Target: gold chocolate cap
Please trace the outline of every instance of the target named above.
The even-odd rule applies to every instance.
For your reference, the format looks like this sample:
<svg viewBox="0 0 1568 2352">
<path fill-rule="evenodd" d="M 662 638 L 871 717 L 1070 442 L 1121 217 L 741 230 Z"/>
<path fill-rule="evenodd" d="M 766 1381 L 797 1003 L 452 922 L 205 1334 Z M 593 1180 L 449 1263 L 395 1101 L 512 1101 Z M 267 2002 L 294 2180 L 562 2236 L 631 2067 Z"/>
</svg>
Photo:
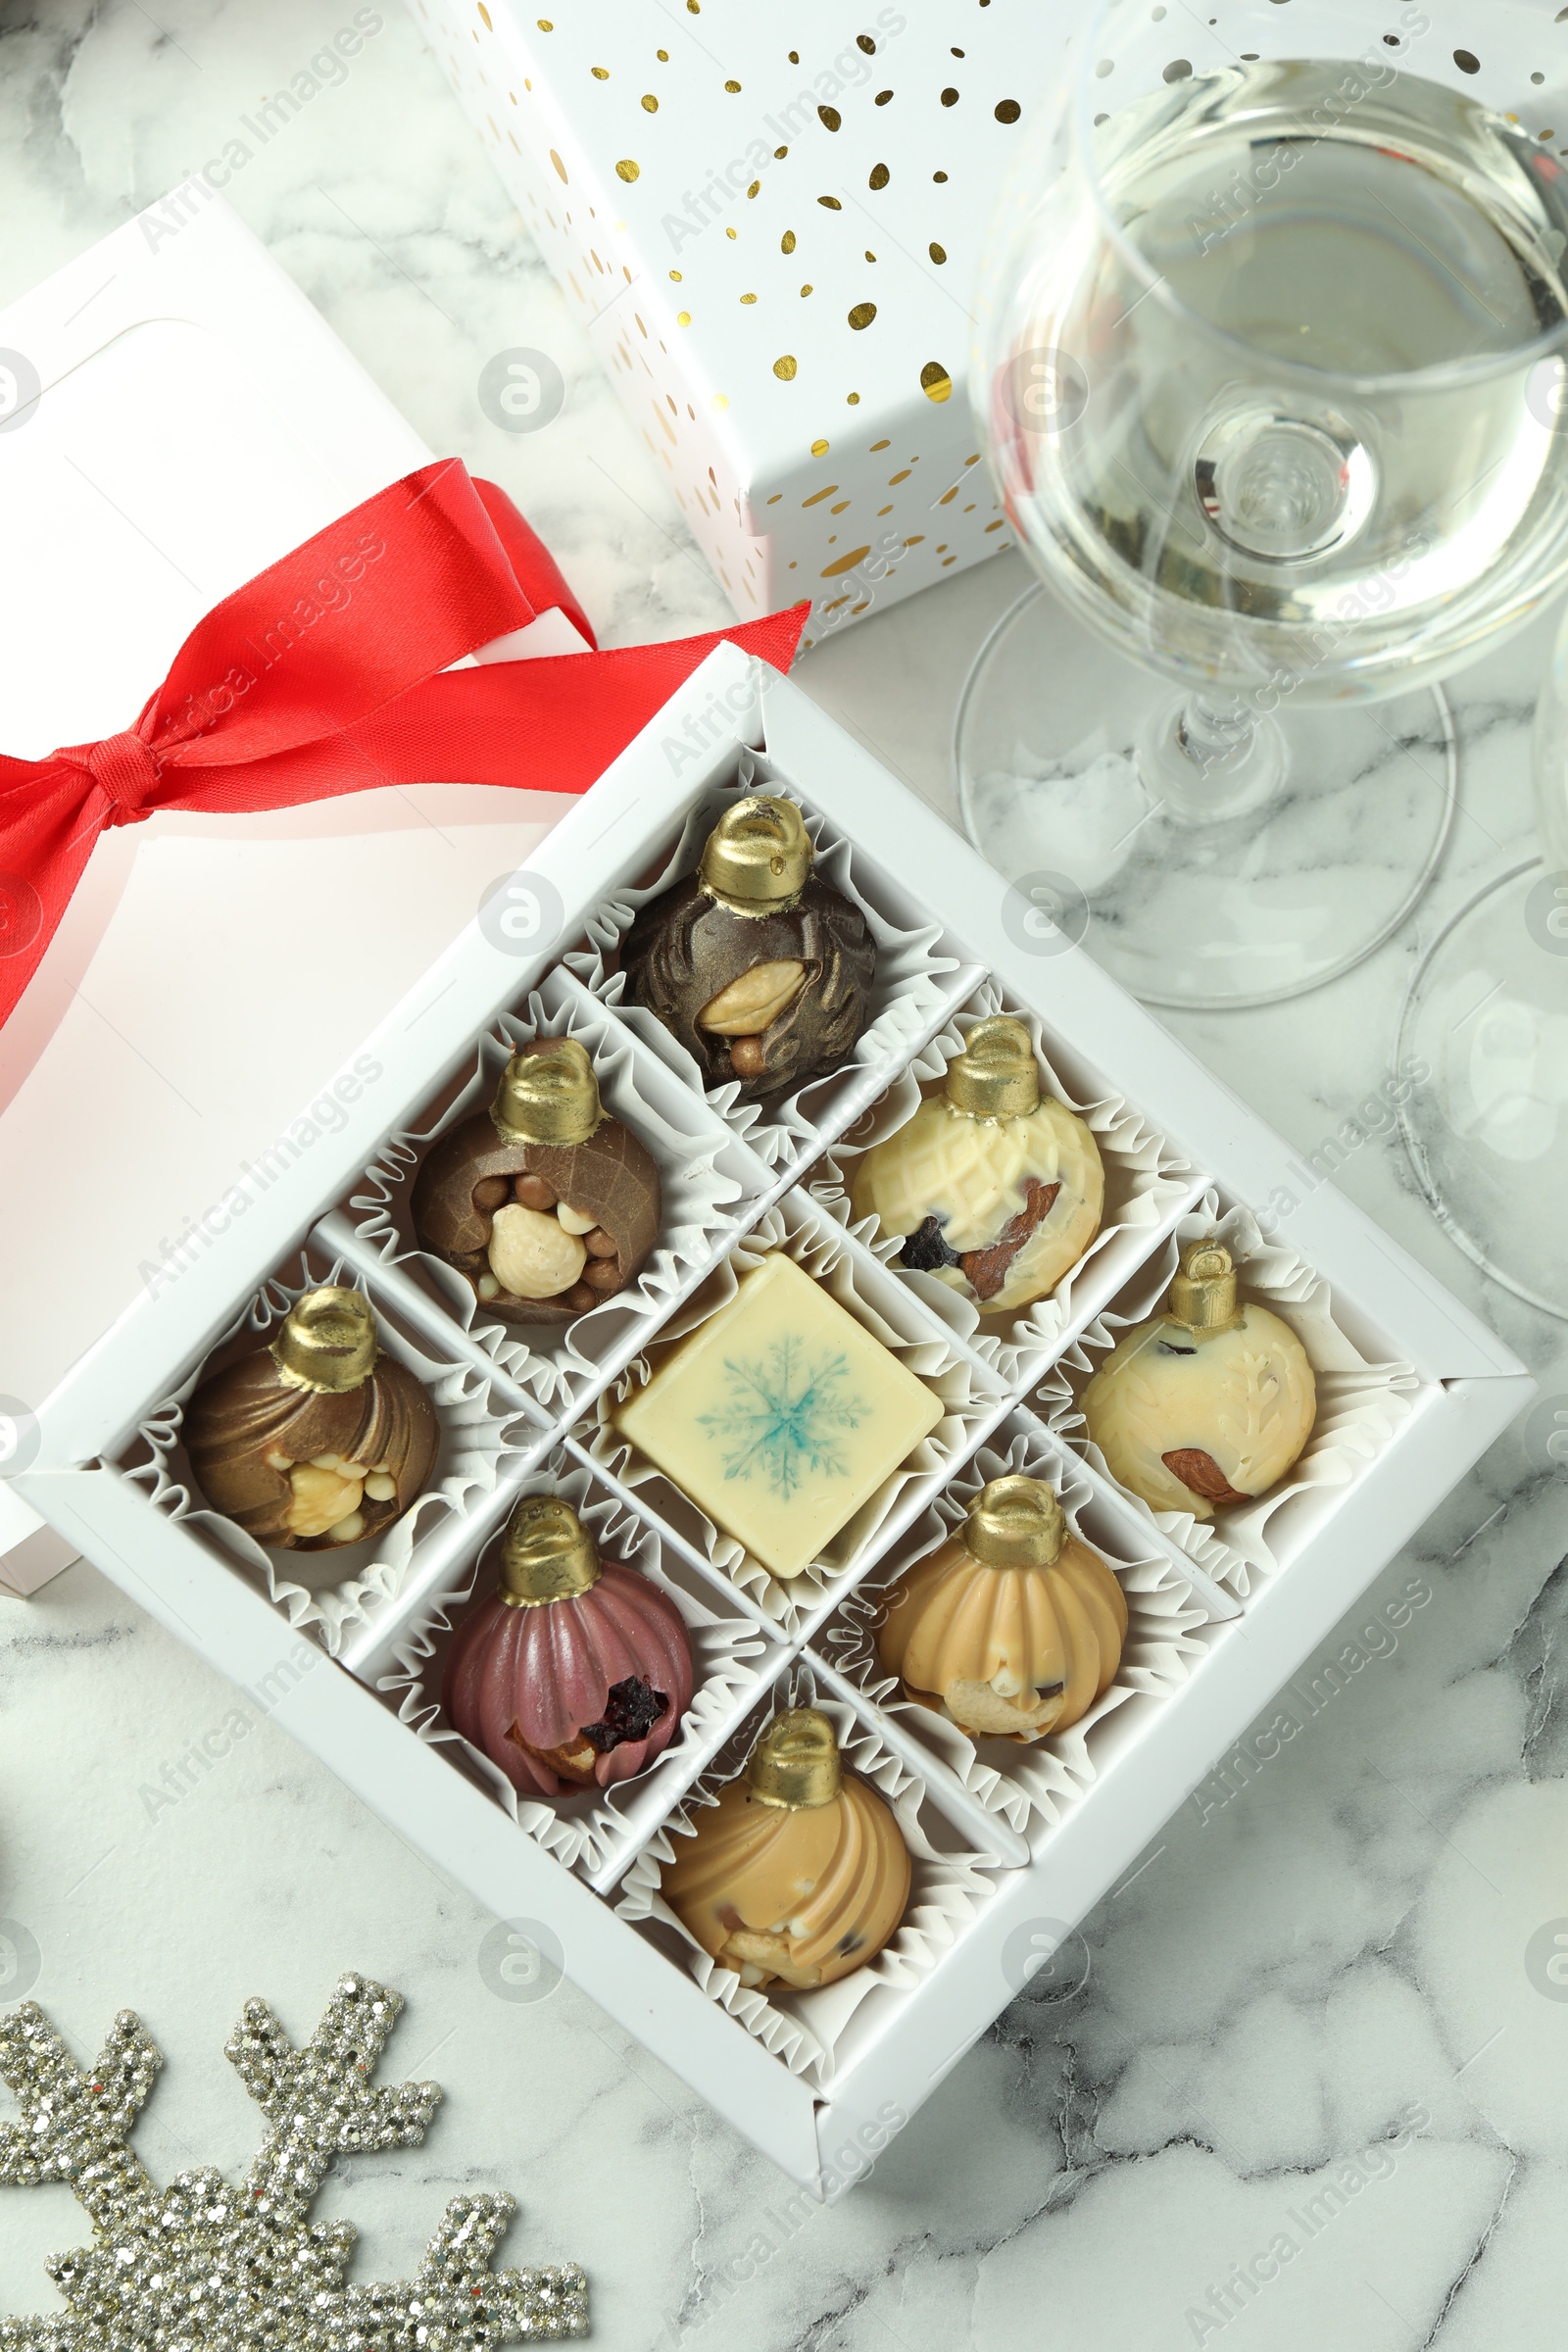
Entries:
<svg viewBox="0 0 1568 2352">
<path fill-rule="evenodd" d="M 798 900 L 810 875 L 815 853 L 798 805 L 780 797 L 753 795 L 726 809 L 707 840 L 699 870 L 699 884 L 707 894 L 737 914 L 753 916 L 785 911 Z"/>
<path fill-rule="evenodd" d="M 533 1606 L 582 1594 L 599 1580 L 601 1569 L 597 1545 L 571 1506 L 560 1496 L 542 1494 L 522 1497 L 513 1512 L 504 1538 L 499 1597 L 510 1606 Z"/>
<path fill-rule="evenodd" d="M 839 1793 L 842 1776 L 837 1740 L 830 1720 L 817 1709 L 804 1708 L 780 1712 L 760 1738 L 747 1766 L 745 1776 L 758 1801 L 786 1810 L 810 1809 L 830 1803 Z"/>
<path fill-rule="evenodd" d="M 1067 1535 L 1064 1514 L 1055 1494 L 1048 1484 L 1022 1475 L 1009 1475 L 988 1483 L 971 1501 L 960 1537 L 971 1555 L 986 1565 L 1012 1568 L 1044 1567 L 1055 1562 Z"/>
<path fill-rule="evenodd" d="M 1238 1283 L 1231 1252 L 1215 1237 L 1184 1245 L 1180 1248 L 1179 1270 L 1172 1283 L 1166 1311 L 1172 1319 L 1199 1333 L 1227 1329 L 1239 1319 Z"/>
<path fill-rule="evenodd" d="M 584 1047 L 574 1039 L 552 1040 L 545 1051 L 514 1054 L 508 1063 L 491 1108 L 491 1119 L 504 1139 L 539 1146 L 569 1147 L 587 1142 L 605 1117 L 592 1063 Z"/>
<path fill-rule="evenodd" d="M 965 1115 L 987 1119 L 1027 1116 L 1039 1107 L 1041 1097 L 1040 1075 L 1027 1026 L 1021 1019 L 1004 1015 L 979 1021 L 969 1030 L 963 1051 L 948 1067 L 945 1096 L 950 1107 Z"/>
<path fill-rule="evenodd" d="M 359 1389 L 371 1374 L 379 1353 L 374 1312 L 366 1294 L 349 1287 L 329 1286 L 307 1293 L 291 1308 L 270 1349 L 283 1385 L 323 1393 L 344 1393 Z"/>
</svg>

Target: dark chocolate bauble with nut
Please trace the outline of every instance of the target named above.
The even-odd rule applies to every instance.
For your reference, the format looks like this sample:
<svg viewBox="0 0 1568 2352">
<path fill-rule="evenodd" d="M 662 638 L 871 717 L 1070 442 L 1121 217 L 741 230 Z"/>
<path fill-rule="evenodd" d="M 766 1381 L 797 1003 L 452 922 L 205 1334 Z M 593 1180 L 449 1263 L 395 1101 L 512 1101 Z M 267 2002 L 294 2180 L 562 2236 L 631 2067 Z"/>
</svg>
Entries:
<svg viewBox="0 0 1568 2352">
<path fill-rule="evenodd" d="M 205 1499 L 266 1547 L 315 1551 L 376 1538 L 399 1518 L 425 1489 L 437 1458 L 440 1429 L 431 1400 L 414 1374 L 378 1348 L 373 1311 L 362 1292 L 327 1286 L 301 1298 L 271 1344 L 226 1366 L 200 1385 L 184 1410 L 183 1437 L 194 1476 Z"/>
<path fill-rule="evenodd" d="M 866 918 L 857 905 L 811 873 L 812 846 L 798 807 L 782 798 L 752 796 L 729 808 L 710 836 L 698 871 L 643 907 L 619 946 L 629 1000 L 653 1012 L 695 1057 L 710 1088 L 736 1081 L 745 1101 L 794 1090 L 843 1064 L 870 1019 L 876 950 Z"/>
<path fill-rule="evenodd" d="M 658 1164 L 633 1133 L 603 1109 L 589 1056 L 576 1040 L 543 1038 L 525 1046 L 510 1060 L 491 1109 L 469 1116 L 439 1139 L 421 1164 L 413 1189 L 412 1214 L 418 1244 L 467 1277 L 485 1310 L 514 1325 L 565 1323 L 626 1288 L 635 1279 L 656 1245 L 662 1213 Z"/>
</svg>

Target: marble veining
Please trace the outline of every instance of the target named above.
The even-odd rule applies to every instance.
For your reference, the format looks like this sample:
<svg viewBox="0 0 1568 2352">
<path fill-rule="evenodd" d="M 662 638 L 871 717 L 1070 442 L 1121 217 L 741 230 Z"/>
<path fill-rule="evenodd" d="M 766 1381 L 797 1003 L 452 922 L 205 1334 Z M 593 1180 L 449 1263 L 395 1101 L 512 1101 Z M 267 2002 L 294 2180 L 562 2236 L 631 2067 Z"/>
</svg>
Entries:
<svg viewBox="0 0 1568 2352">
<path fill-rule="evenodd" d="M 169 2057 L 136 2139 L 156 2175 L 207 2160 L 238 2179 L 254 2147 L 248 2101 L 210 2062 L 248 1994 L 264 1994 L 292 2032 L 309 2031 L 343 1967 L 365 1968 L 408 1995 L 397 2071 L 440 2080 L 448 2095 L 422 2148 L 333 2171 L 318 2211 L 362 2226 L 353 2276 L 399 2276 L 451 2193 L 505 2188 L 521 2208 L 501 2261 L 581 2261 L 591 2277 L 596 2339 L 632 2352 L 881 2352 L 1069 2342 L 1122 2352 L 1219 2344 L 1228 2352 L 1546 2352 L 1568 2299 L 1568 1988 L 1549 1973 L 1554 1923 L 1568 1936 L 1568 1610 L 1563 1474 L 1530 1418 L 1500 1443 L 1175 1816 L 1138 1864 L 838 2207 L 818 2210 L 566 1982 L 519 2002 L 496 1972 L 495 1925 L 229 1686 L 82 1565 L 27 1604 L 0 1602 L 0 2002 L 34 1993 L 79 2055 L 130 2004 Z M 727 607 L 407 15 L 390 5 L 351 69 L 235 174 L 228 196 L 428 441 L 502 480 L 542 531 L 612 644 L 717 626 Z M 47 10 L 0 10 L 0 300 L 14 297 L 205 160 L 354 13 L 340 0 L 52 0 Z M 1486 1287 L 1417 1199 L 1387 1107 L 1397 1007 L 1419 953 L 1450 910 L 1528 838 L 1528 724 L 1547 644 L 1544 623 L 1452 688 L 1465 763 L 1458 821 L 1435 891 L 1375 960 L 1311 998 L 1249 1014 L 1179 1017 L 1181 1035 L 1306 1154 L 1335 1140 L 1339 1182 L 1568 1397 L 1568 1332 Z M 946 741 L 966 663 L 1024 574 L 1005 557 L 825 643 L 799 672 L 808 692 L 950 814 Z M 41 2258 L 81 2235 L 65 2192 L 0 2191 L 0 2314 L 56 2307 Z M 565 407 L 546 432 L 506 434 L 479 408 L 480 368 L 514 344 L 549 351 L 566 381 Z M 1372 778 L 1356 848 L 1377 855 Z"/>
</svg>

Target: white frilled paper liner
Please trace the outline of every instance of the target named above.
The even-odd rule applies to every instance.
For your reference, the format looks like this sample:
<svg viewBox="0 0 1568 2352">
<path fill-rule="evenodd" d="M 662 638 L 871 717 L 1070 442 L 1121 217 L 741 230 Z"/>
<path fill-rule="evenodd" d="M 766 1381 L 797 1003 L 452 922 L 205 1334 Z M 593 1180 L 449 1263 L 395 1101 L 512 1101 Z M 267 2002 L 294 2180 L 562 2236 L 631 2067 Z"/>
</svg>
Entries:
<svg viewBox="0 0 1568 2352">
<path fill-rule="evenodd" d="M 1334 1496 L 1394 1442 L 1410 1412 L 1419 1382 L 1413 1365 L 1367 1360 L 1337 1319 L 1330 1285 L 1289 1248 L 1265 1241 L 1251 1213 L 1238 1205 L 1222 1215 L 1219 1196 L 1211 1190 L 1106 1309 L 1066 1351 L 1031 1400 L 1051 1431 L 1074 1445 L 1108 1479 L 1108 1466 L 1086 1433 L 1079 1397 L 1089 1379 L 1125 1331 L 1157 1313 L 1176 1270 L 1180 1245 L 1216 1232 L 1238 1263 L 1243 1296 L 1252 1296 L 1296 1330 L 1314 1371 L 1318 1411 L 1305 1450 L 1286 1479 L 1245 1509 L 1225 1509 L 1205 1523 L 1185 1512 L 1155 1511 L 1129 1494 L 1128 1505 L 1164 1531 L 1214 1580 L 1245 1600 L 1256 1580 L 1285 1568 L 1333 1505 Z"/>
<path fill-rule="evenodd" d="M 876 1706 L 896 1718 L 952 1770 L 974 1797 L 1035 1842 L 1076 1803 L 1142 1726 L 1151 1705 L 1178 1690 L 1209 1647 L 1209 1614 L 1152 1532 L 1147 1550 L 1132 1540 L 1133 1529 L 1100 1499 L 1073 1454 L 1023 1409 L 1017 1409 L 984 1443 L 918 1521 L 846 1598 L 816 1639 L 821 1653 Z M 1128 1631 L 1115 1680 L 1085 1716 L 1065 1732 L 1031 1745 L 998 1738 L 975 1740 L 936 1710 L 902 1696 L 899 1678 L 887 1676 L 875 1652 L 875 1634 L 902 1577 L 960 1526 L 973 1495 L 993 1479 L 1019 1474 L 1045 1480 L 1056 1491 L 1071 1531 L 1110 1565 L 1128 1601 Z"/>
<path fill-rule="evenodd" d="M 851 1222 L 850 1194 L 858 1160 L 908 1122 L 925 1095 L 935 1091 L 976 1021 L 1006 1011 L 1026 1020 L 1047 1092 L 1082 1117 L 1094 1135 L 1104 1164 L 1105 1196 L 1102 1228 L 1086 1253 L 1049 1296 L 1022 1312 L 984 1314 L 975 1301 L 929 1273 L 892 1269 L 1014 1392 L 1040 1380 L 1072 1325 L 1108 1299 L 1139 1265 L 1158 1234 L 1192 1199 L 1199 1181 L 1189 1163 L 1124 1098 L 1067 1084 L 1039 1015 L 1005 997 L 994 980 L 987 980 L 957 1014 L 903 1069 L 881 1097 L 818 1162 L 808 1187 L 814 1201 L 860 1238 L 883 1263 L 893 1260 L 901 1237 L 884 1235 L 874 1215 Z"/>
<path fill-rule="evenodd" d="M 797 1189 L 773 1205 L 709 1275 L 659 1332 L 659 1347 L 682 1339 L 734 1298 L 741 1279 L 776 1249 L 787 1252 L 933 1392 L 945 1407 L 944 1418 L 799 1577 L 781 1581 L 713 1522 L 618 1430 L 613 1413 L 653 1369 L 647 1354 L 625 1368 L 596 1400 L 597 1426 L 574 1433 L 588 1451 L 738 1586 L 769 1622 L 789 1637 L 857 1577 L 863 1565 L 941 1486 L 1004 1404 L 1002 1389 L 900 1287 L 896 1280 Z"/>
<path fill-rule="evenodd" d="M 707 1091 L 706 1099 L 778 1173 L 799 1165 L 858 1113 L 896 1067 L 980 977 L 980 967 L 966 964 L 938 922 L 826 826 L 775 771 L 765 756 L 742 752 L 733 787 L 712 789 L 693 806 L 676 842 L 652 884 L 618 889 L 587 921 L 589 948 L 564 956 L 566 967 L 598 998 L 612 1006 L 689 1087 L 703 1093 L 703 1074 L 694 1058 L 650 1011 L 624 1001 L 625 975 L 612 967 L 620 942 L 639 909 L 696 869 L 709 833 L 725 807 L 745 792 L 765 791 L 798 801 L 815 849 L 815 875 L 861 907 L 878 950 L 870 1020 L 844 1068 L 765 1106 L 739 1101 L 735 1082 Z"/>
<path fill-rule="evenodd" d="M 538 1433 L 494 1404 L 484 1376 L 472 1367 L 442 1362 L 418 1349 L 381 1309 L 373 1292 L 351 1268 L 301 1256 L 299 1283 L 272 1276 L 171 1397 L 147 1414 L 137 1433 L 150 1458 L 129 1464 L 126 1475 L 144 1486 L 154 1506 L 214 1542 L 238 1565 L 264 1580 L 269 1596 L 296 1629 L 316 1629 L 326 1651 L 336 1655 L 346 1630 L 396 1597 L 417 1569 L 421 1544 L 442 1533 L 449 1512 L 465 1516 L 539 1446 Z M 259 1347 L 307 1290 L 337 1283 L 370 1292 L 383 1348 L 414 1373 L 432 1399 L 440 1426 L 440 1444 L 431 1483 L 404 1515 L 375 1540 L 307 1552 L 267 1549 L 204 1500 L 183 1448 L 182 1413 L 214 1353 L 244 1332 L 254 1333 Z"/>
<path fill-rule="evenodd" d="M 502 1018 L 477 1045 L 469 1080 L 437 1117 L 392 1136 L 349 1201 L 360 1237 L 380 1257 L 420 1278 L 442 1306 L 514 1381 L 552 1412 L 568 1406 L 604 1376 L 607 1367 L 626 1360 L 712 1254 L 741 1201 L 767 1190 L 768 1173 L 709 1108 L 609 1012 L 559 967 L 547 975 L 522 1011 Z M 660 1168 L 662 1211 L 659 1241 L 637 1282 L 565 1325 L 512 1326 L 492 1316 L 465 1276 L 417 1245 L 411 1218 L 412 1179 L 430 1145 L 451 1126 L 489 1104 L 511 1054 L 535 1037 L 578 1038 L 593 1061 L 604 1105 L 643 1142 Z"/>
<path fill-rule="evenodd" d="M 864 1717 L 817 1683 L 808 1658 L 788 1667 L 764 1704 L 744 1723 L 629 1867 L 615 1907 L 618 1916 L 657 1936 L 664 1951 L 685 1965 L 699 1985 L 794 2073 L 824 2092 L 862 2041 L 874 2033 L 879 2012 L 925 1982 L 978 1916 L 995 1886 L 982 1857 L 954 1842 L 956 1827 L 921 1780 L 885 1746 L 869 1711 Z M 858 1774 L 889 1802 L 911 1854 L 911 1891 L 903 1922 L 877 1958 L 834 1984 L 812 1991 L 749 1988 L 698 1945 L 662 1895 L 662 1875 L 696 1817 L 743 1768 L 756 1742 L 778 1710 L 814 1705 L 832 1720 L 846 1770 Z"/>
<path fill-rule="evenodd" d="M 517 1486 L 517 1497 L 544 1492 L 565 1497 L 591 1531 L 605 1558 L 624 1561 L 675 1603 L 688 1629 L 693 1649 L 694 1696 L 678 1734 L 650 1771 L 606 1789 L 568 1790 L 554 1798 L 521 1794 L 491 1761 L 453 1728 L 439 1695 L 451 1639 L 475 1594 L 487 1595 L 499 1571 L 499 1536 L 422 1606 L 398 1636 L 392 1669 L 376 1685 L 418 1740 L 443 1751 L 482 1786 L 524 1831 L 564 1865 L 604 1878 L 634 1847 L 691 1783 L 694 1753 L 710 1754 L 758 1697 L 758 1659 L 777 1653 L 750 1619 L 728 1617 L 665 1557 L 659 1537 L 604 1490 L 561 1447 Z"/>
</svg>

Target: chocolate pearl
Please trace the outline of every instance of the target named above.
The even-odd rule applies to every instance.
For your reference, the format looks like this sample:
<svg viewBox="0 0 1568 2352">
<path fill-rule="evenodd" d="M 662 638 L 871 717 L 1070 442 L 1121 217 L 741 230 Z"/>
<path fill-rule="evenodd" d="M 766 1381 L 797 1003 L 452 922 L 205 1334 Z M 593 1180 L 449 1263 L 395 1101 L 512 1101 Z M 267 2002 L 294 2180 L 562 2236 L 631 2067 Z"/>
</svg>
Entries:
<svg viewBox="0 0 1568 2352">
<path fill-rule="evenodd" d="M 495 1175 L 480 1179 L 473 1188 L 472 1200 L 475 1210 L 486 1215 L 492 1214 L 510 1196 L 513 1187 L 505 1176 Z"/>
<path fill-rule="evenodd" d="M 613 1238 L 601 1227 L 596 1226 L 581 1237 L 590 1258 L 612 1258 L 616 1252 L 617 1246 Z"/>
<path fill-rule="evenodd" d="M 557 1196 L 543 1178 L 532 1174 L 523 1174 L 514 1177 L 512 1188 L 517 1200 L 522 1205 L 543 1213 L 555 1207 Z"/>
<path fill-rule="evenodd" d="M 574 1313 L 584 1312 L 599 1302 L 598 1296 L 588 1285 L 586 1281 L 581 1281 L 562 1295 L 562 1302 Z"/>
<path fill-rule="evenodd" d="M 730 1040 L 730 1060 L 732 1068 L 738 1077 L 749 1080 L 761 1076 L 766 1066 L 764 1050 L 759 1037 L 745 1037 Z"/>
<path fill-rule="evenodd" d="M 608 1258 L 596 1257 L 590 1259 L 584 1269 L 583 1282 L 599 1295 L 607 1295 L 618 1289 L 621 1284 L 621 1277 L 613 1261 Z"/>
</svg>

